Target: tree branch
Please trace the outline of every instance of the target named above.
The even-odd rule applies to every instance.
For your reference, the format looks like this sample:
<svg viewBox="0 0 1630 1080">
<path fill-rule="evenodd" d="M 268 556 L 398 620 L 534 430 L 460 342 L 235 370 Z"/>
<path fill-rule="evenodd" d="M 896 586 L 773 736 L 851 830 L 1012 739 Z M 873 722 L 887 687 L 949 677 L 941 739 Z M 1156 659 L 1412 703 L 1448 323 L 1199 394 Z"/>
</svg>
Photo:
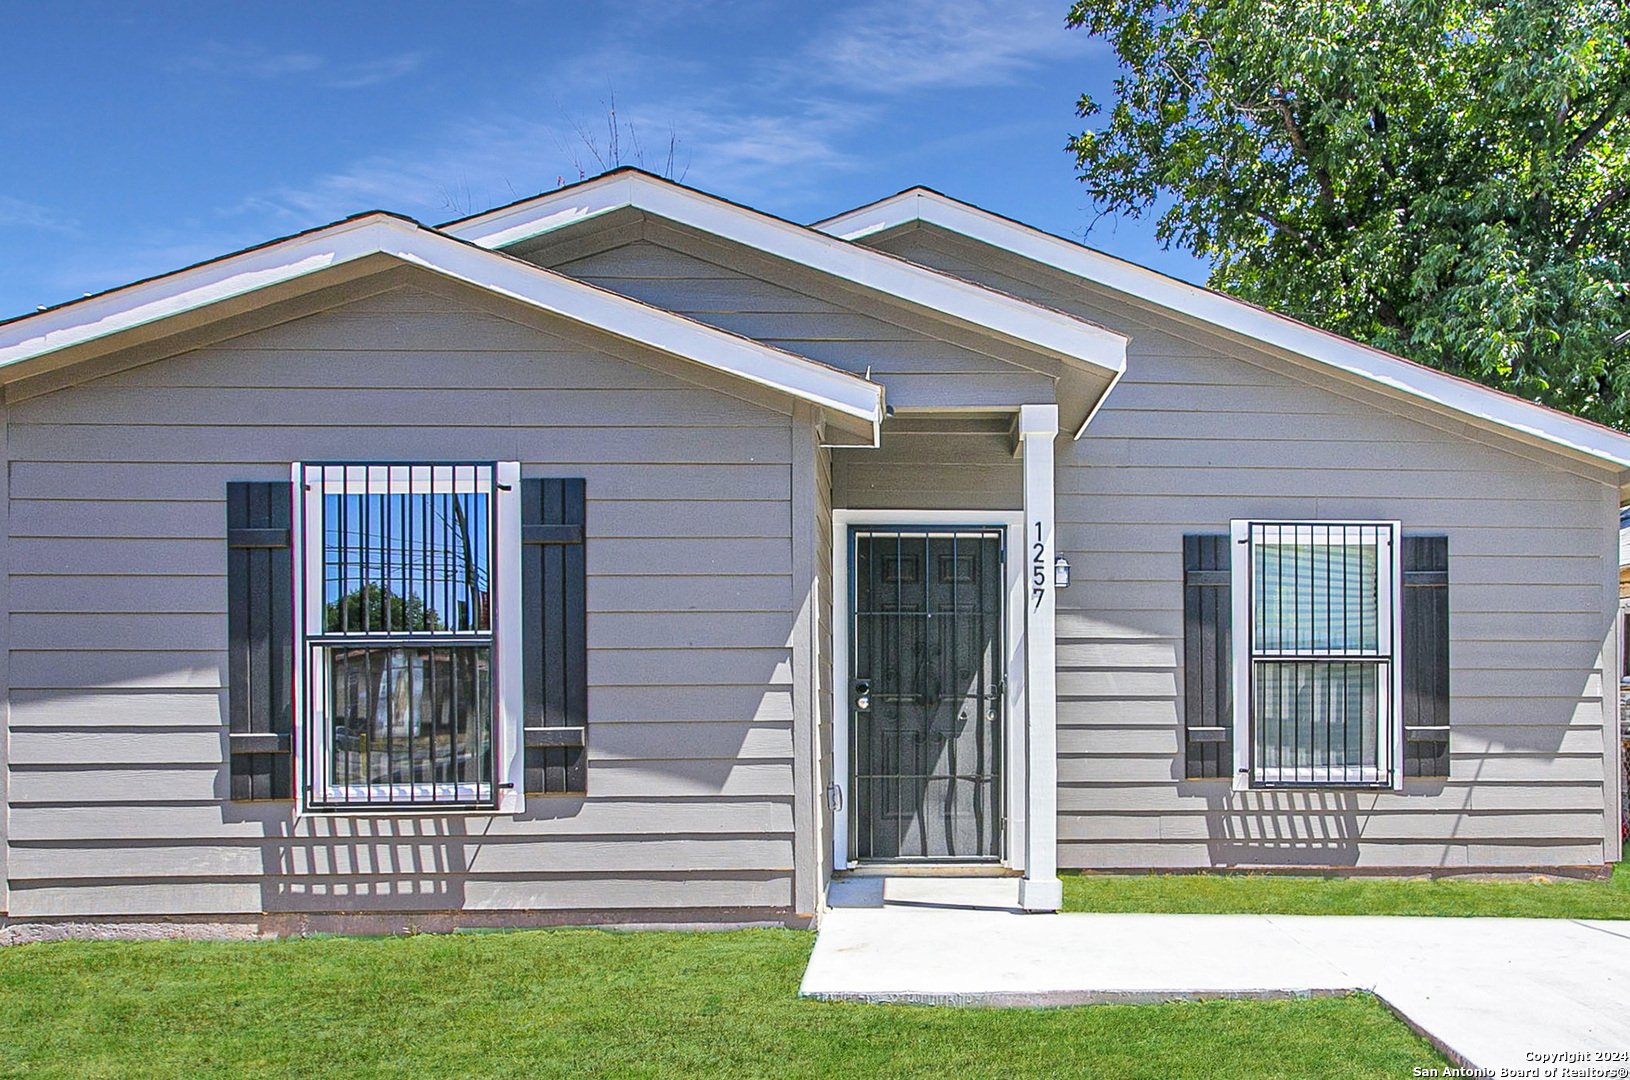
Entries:
<svg viewBox="0 0 1630 1080">
<path fill-rule="evenodd" d="M 1308 147 L 1295 120 L 1289 104 L 1283 97 L 1276 95 L 1271 95 L 1269 101 L 1280 114 L 1293 147 L 1306 159 L 1309 155 Z"/>
<path fill-rule="evenodd" d="M 1330 209 L 1336 209 L 1337 204 L 1333 184 L 1327 170 L 1322 166 L 1314 163 L 1307 143 L 1295 119 L 1289 102 L 1280 95 L 1270 95 L 1269 99 L 1281 117 L 1292 146 L 1308 164 L 1319 186 L 1322 200 Z M 1349 228 L 1352 224 L 1342 213 L 1341 219 Z"/>
<path fill-rule="evenodd" d="M 1280 218 L 1258 209 L 1252 209 L 1251 213 L 1256 217 L 1276 230 L 1290 236 L 1297 241 L 1312 248 L 1319 249 L 1320 245 L 1313 244 L 1309 236 L 1301 230 Z"/>
<path fill-rule="evenodd" d="M 1596 136 L 1623 111 L 1624 107 L 1630 103 L 1630 92 L 1620 92 L 1611 99 L 1605 109 L 1572 140 L 1562 153 L 1560 159 L 1564 164 L 1577 157 Z"/>
<path fill-rule="evenodd" d="M 1391 125 L 1386 113 L 1379 105 L 1372 106 L 1371 126 L 1372 138 L 1380 144 L 1381 148 L 1379 159 L 1380 168 L 1388 179 L 1395 182 L 1398 178 L 1396 164 L 1386 150 L 1385 139 Z"/>
<path fill-rule="evenodd" d="M 1616 204 L 1630 194 L 1630 182 L 1620 184 L 1610 190 L 1590 208 L 1574 227 L 1564 244 L 1565 250 L 1572 252 L 1583 242 L 1591 226 Z"/>
</svg>

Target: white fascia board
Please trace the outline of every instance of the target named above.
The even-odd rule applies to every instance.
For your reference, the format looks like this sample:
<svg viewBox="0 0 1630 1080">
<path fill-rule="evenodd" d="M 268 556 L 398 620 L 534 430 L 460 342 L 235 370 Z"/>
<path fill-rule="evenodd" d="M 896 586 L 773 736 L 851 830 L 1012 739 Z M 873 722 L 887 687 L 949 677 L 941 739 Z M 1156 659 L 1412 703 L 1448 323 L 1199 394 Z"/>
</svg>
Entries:
<svg viewBox="0 0 1630 1080">
<path fill-rule="evenodd" d="M 366 233 L 380 217 L 344 221 L 314 235 L 308 234 L 129 286 L 0 325 L 0 369 L 57 350 L 101 338 L 349 261 L 359 245 L 357 233 Z"/>
<path fill-rule="evenodd" d="M 813 225 L 814 229 L 850 241 L 921 220 L 1094 283 L 1347 372 L 1425 402 L 1574 451 L 1622 469 L 1630 467 L 1630 435 L 1435 370 L 1208 289 L 1202 288 L 990 213 L 925 189 L 914 189 Z"/>
<path fill-rule="evenodd" d="M 1124 370 L 1127 338 L 1093 323 L 757 212 L 642 173 L 629 171 L 441 227 L 440 231 L 486 248 L 501 248 L 627 206 L 848 281 L 1100 370 L 1111 377 Z"/>
<path fill-rule="evenodd" d="M 883 387 L 865 379 L 647 305 L 519 260 L 467 244 L 383 213 L 368 216 L 0 326 L 0 378 L 5 367 L 368 256 L 383 254 L 653 349 L 763 385 L 871 425 L 874 435 L 884 413 Z"/>
<path fill-rule="evenodd" d="M 484 248 L 496 250 L 620 209 L 636 205 L 636 195 L 631 174 L 620 173 L 573 186 L 557 193 L 543 195 L 478 215 L 439 226 L 438 231 Z"/>
</svg>

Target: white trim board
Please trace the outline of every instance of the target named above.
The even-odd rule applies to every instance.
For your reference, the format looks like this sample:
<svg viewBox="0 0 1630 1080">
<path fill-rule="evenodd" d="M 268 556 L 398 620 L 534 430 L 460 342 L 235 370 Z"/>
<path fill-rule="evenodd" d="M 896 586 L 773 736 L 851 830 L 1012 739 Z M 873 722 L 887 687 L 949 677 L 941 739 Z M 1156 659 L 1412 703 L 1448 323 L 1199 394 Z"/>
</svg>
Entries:
<svg viewBox="0 0 1630 1080">
<path fill-rule="evenodd" d="M 1057 669 L 1056 630 L 1057 592 L 1054 563 L 1057 554 L 1055 445 L 1059 429 L 1059 408 L 1054 404 L 1021 405 L 1016 431 L 1021 450 L 1023 481 L 1023 577 L 1026 582 L 1027 689 L 1024 737 L 1027 783 L 1026 787 L 1025 874 L 1019 889 L 1020 907 L 1028 911 L 1059 911 L 1063 905 L 1062 888 L 1058 877 L 1057 810 L 1058 768 L 1057 739 Z"/>
<path fill-rule="evenodd" d="M 116 349 L 118 335 L 264 288 L 381 254 L 678 358 L 776 390 L 823 409 L 829 421 L 869 438 L 875 447 L 885 410 L 883 387 L 869 380 L 642 303 L 510 257 L 469 244 L 395 216 L 377 212 L 0 325 L 0 383 L 6 380 L 7 370 L 64 349 L 100 342 Z"/>
<path fill-rule="evenodd" d="M 1002 842 L 1002 865 L 1023 870 L 1026 819 L 1025 720 L 1027 713 L 1026 659 L 1027 655 L 1026 592 L 1023 561 L 1013 554 L 1023 549 L 1025 515 L 1017 511 L 961 510 L 855 510 L 833 509 L 832 562 L 833 761 L 832 776 L 841 793 L 842 807 L 833 814 L 833 867 L 841 871 L 856 865 L 849 855 L 848 819 L 852 797 L 849 734 L 851 686 L 848 649 L 852 599 L 848 535 L 850 525 L 933 525 L 1004 528 L 1006 537 L 1005 673 L 1009 682 L 1003 703 L 1004 761 L 1004 807 L 1007 819 Z"/>
<path fill-rule="evenodd" d="M 1127 337 L 1088 321 L 743 207 L 635 169 L 625 168 L 576 185 L 439 227 L 444 233 L 492 250 L 507 247 L 620 209 L 633 208 L 872 290 L 1089 369 L 1109 379 L 1124 370 Z"/>
<path fill-rule="evenodd" d="M 1630 469 L 1630 435 L 1458 378 L 1205 288 L 1201 288 L 920 187 L 811 225 L 814 229 L 851 242 L 917 222 L 933 225 L 1191 318 L 1357 376 L 1424 403 L 1465 416 L 1477 422 L 1551 444 L 1621 469 Z"/>
</svg>

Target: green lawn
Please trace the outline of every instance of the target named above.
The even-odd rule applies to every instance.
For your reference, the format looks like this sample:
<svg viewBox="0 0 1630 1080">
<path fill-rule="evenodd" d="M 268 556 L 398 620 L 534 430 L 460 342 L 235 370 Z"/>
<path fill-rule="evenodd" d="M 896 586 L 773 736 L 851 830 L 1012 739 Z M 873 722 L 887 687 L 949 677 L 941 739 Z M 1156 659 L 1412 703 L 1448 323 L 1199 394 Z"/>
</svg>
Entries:
<svg viewBox="0 0 1630 1080">
<path fill-rule="evenodd" d="M 1227 913 L 1325 915 L 1499 916 L 1512 917 L 1630 919 L 1630 870 L 1621 862 L 1607 881 L 1555 880 L 1485 881 L 1284 876 L 1267 874 L 1071 875 L 1064 877 L 1065 910 L 1075 912 Z"/>
<path fill-rule="evenodd" d="M 1418 1065 L 1442 1065 L 1438 1056 L 1373 998 L 1094 1007 L 1048 1010 L 985 1010 L 819 1003 L 795 995 L 814 935 L 792 931 L 627 934 L 576 930 L 375 939 L 328 938 L 240 944 L 79 942 L 0 948 L 0 1076 L 39 1078 L 392 1077 L 441 1078 L 662 1077 L 1022 1078 L 1027 1077 L 1402 1077 Z"/>
</svg>

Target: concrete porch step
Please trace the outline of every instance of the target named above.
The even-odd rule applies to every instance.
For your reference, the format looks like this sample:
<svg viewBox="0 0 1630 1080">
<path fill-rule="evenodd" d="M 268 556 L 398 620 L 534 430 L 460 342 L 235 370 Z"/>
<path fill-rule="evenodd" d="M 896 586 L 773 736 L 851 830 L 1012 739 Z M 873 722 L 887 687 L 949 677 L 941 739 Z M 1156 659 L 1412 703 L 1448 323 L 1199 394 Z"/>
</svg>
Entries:
<svg viewBox="0 0 1630 1080">
<path fill-rule="evenodd" d="M 828 907 L 845 909 L 880 909 L 906 907 L 1005 911 L 1019 911 L 1019 882 L 1023 879 L 1017 876 L 892 876 L 853 875 L 833 879 L 828 890 Z"/>
</svg>

